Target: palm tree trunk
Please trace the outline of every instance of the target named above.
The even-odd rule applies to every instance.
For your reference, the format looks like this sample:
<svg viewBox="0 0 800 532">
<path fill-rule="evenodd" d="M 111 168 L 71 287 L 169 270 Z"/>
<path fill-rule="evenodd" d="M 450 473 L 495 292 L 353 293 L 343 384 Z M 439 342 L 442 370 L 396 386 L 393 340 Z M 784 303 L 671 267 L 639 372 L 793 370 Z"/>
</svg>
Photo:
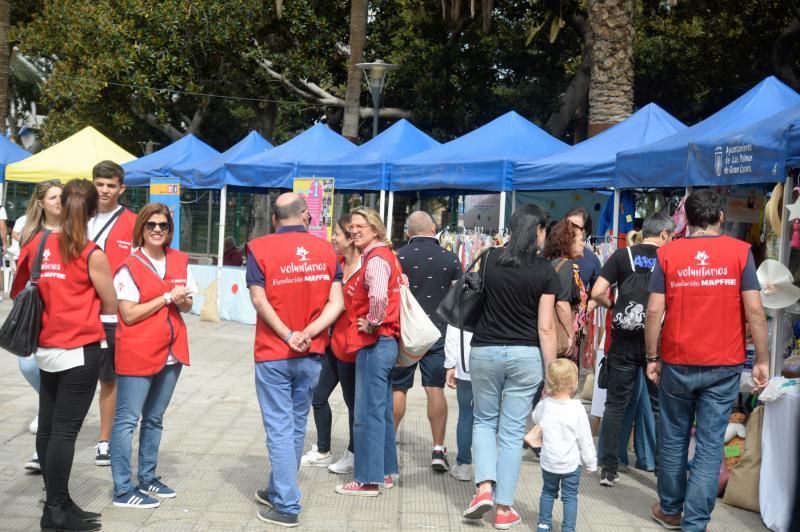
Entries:
<svg viewBox="0 0 800 532">
<path fill-rule="evenodd" d="M 588 17 L 593 34 L 591 79 L 589 93 L 589 133 L 590 137 L 627 118 L 633 110 L 633 80 L 634 0 L 589 0 L 588 5 Z"/>
<path fill-rule="evenodd" d="M 353 142 L 358 139 L 360 97 L 362 78 L 362 73 L 356 65 L 363 61 L 363 53 L 365 44 L 368 7 L 368 0 L 351 0 L 350 38 L 350 57 L 348 65 L 348 74 L 344 116 L 342 130 L 342 135 Z"/>
<path fill-rule="evenodd" d="M 10 0 L 0 0 L 0 131 L 5 132 L 9 103 L 9 72 L 10 56 L 9 37 L 10 15 Z"/>
</svg>

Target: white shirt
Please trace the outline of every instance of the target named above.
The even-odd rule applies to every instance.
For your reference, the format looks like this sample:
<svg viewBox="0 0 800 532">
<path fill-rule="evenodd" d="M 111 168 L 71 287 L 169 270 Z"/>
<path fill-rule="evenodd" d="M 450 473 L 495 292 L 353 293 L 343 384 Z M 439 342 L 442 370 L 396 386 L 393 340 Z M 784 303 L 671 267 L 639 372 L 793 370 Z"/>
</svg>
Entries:
<svg viewBox="0 0 800 532">
<path fill-rule="evenodd" d="M 464 356 L 466 368 L 462 368 L 461 357 L 461 349 L 460 345 L 461 339 L 461 335 L 459 329 L 448 324 L 445 337 L 445 360 L 444 367 L 448 369 L 456 367 L 456 379 L 471 381 L 469 370 L 469 358 L 473 333 L 464 330 Z"/>
<path fill-rule="evenodd" d="M 13 256 L 14 259 L 18 258 L 20 251 L 20 240 L 13 237 L 13 233 L 17 233 L 21 236 L 23 230 L 27 219 L 27 215 L 22 215 L 16 219 L 12 229 L 12 235 L 11 244 L 8 251 L 8 254 Z"/>
<path fill-rule="evenodd" d="M 136 303 L 140 303 L 140 293 L 133 279 L 127 266 L 122 266 L 114 278 L 114 284 L 118 300 L 130 301 Z M 142 248 L 142 253 L 144 253 L 150 261 L 161 279 L 164 279 L 166 272 L 166 257 L 161 260 L 156 260 L 151 257 Z M 193 294 L 197 292 L 198 288 L 192 274 L 191 269 L 187 269 L 187 273 L 186 288 Z M 166 364 L 168 365 L 180 362 L 170 353 Z"/>
<path fill-rule="evenodd" d="M 4 221 L 8 219 L 7 213 L 5 207 L 0 207 L 0 220 L 4 220 Z"/>
<path fill-rule="evenodd" d="M 107 237 L 117 220 L 105 229 L 102 234 L 98 235 L 99 232 L 106 224 L 116 212 L 124 207 L 118 205 L 117 209 L 104 213 L 97 212 L 96 216 L 90 219 L 88 223 L 88 238 L 92 239 L 97 236 L 95 243 L 104 251 Z M 106 323 L 117 323 L 118 319 L 116 314 L 107 315 L 101 314 L 101 322 Z"/>
<path fill-rule="evenodd" d="M 542 469 L 555 474 L 565 474 L 574 472 L 582 463 L 588 471 L 597 471 L 597 456 L 592 437 L 588 416 L 581 402 L 575 399 L 563 400 L 556 400 L 550 397 L 546 397 L 539 402 L 534 411 L 532 416 L 534 423 L 540 426 L 543 436 L 543 442 L 540 459 Z"/>
</svg>

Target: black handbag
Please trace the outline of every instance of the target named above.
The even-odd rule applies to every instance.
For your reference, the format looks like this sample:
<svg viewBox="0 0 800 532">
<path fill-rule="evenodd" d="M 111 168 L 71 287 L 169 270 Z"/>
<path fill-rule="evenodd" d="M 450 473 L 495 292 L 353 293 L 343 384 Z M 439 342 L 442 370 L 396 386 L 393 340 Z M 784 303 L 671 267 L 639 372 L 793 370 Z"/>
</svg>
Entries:
<svg viewBox="0 0 800 532">
<path fill-rule="evenodd" d="M 0 347 L 18 356 L 26 357 L 35 352 L 38 346 L 43 310 L 43 304 L 38 290 L 37 283 L 40 276 L 42 256 L 50 231 L 46 230 L 43 234 L 39 245 L 30 278 L 30 284 L 19 293 L 13 303 L 11 311 L 0 329 Z"/>
</svg>

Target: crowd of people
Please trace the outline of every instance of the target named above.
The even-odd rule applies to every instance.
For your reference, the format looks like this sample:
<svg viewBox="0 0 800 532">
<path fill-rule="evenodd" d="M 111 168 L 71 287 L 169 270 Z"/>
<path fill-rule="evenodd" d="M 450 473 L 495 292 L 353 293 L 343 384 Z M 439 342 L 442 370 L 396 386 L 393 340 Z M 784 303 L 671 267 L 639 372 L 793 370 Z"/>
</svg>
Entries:
<svg viewBox="0 0 800 532">
<path fill-rule="evenodd" d="M 689 237 L 673 241 L 675 225 L 665 213 L 652 214 L 644 223 L 642 243 L 615 252 L 603 267 L 585 245 L 590 216 L 577 208 L 552 225 L 545 210 L 534 204 L 520 206 L 510 218 L 508 243 L 481 251 L 473 264 L 482 277 L 482 308 L 473 331 L 458 330 L 439 316 L 435 308 L 464 272 L 457 256 L 438 245 L 434 218 L 420 210 L 407 217 L 409 243 L 393 251 L 378 212 L 361 206 L 338 219 L 331 243 L 307 233 L 312 218 L 303 197 L 292 192 L 279 195 L 272 208 L 275 233 L 252 239 L 246 246 L 246 281 L 257 318 L 254 343 L 255 387 L 265 430 L 270 469 L 265 485 L 255 491 L 259 520 L 285 527 L 299 526 L 302 509 L 299 467 L 323 467 L 353 479 L 331 487 L 342 496 L 376 497 L 399 482 L 396 434 L 406 412 L 406 395 L 419 368 L 431 426 L 431 469 L 474 484 L 476 492 L 463 511 L 464 519 L 480 519 L 492 511 L 494 528 L 506 530 L 522 523 L 514 504 L 525 445 L 539 456 L 543 480 L 537 531 L 551 530 L 553 501 L 560 497 L 564 506 L 561 531 L 576 530 L 581 473 L 600 470 L 599 483 L 610 488 L 617 482 L 623 418 L 632 405 L 637 379 L 647 378 L 647 394 L 657 427 L 656 466 L 659 500 L 651 509 L 651 517 L 668 529 L 706 530 L 714 505 L 725 427 L 736 397 L 748 333 L 757 353 L 752 375 L 757 389 L 767 381 L 767 332 L 752 255 L 747 244 L 721 234 L 722 202 L 715 192 L 701 189 L 686 199 Z M 186 254 L 169 247 L 175 231 L 171 211 L 161 203 L 149 203 L 136 215 L 118 204 L 124 189 L 124 171 L 107 160 L 94 168 L 94 183 L 83 180 L 39 184 L 19 231 L 19 256 L 11 296 L 16 297 L 40 268 L 37 284 L 44 308 L 38 350 L 19 365 L 40 396 L 35 454 L 27 466 L 41 471 L 45 489 L 42 529 L 99 530 L 101 515 L 83 510 L 69 497 L 69 481 L 77 436 L 100 382 L 101 425 L 95 464 L 111 466 L 114 507 L 153 508 L 178 494 L 156 474 L 164 416 L 183 367 L 190 364 L 188 334 L 181 314 L 190 310 L 196 288 Z M 611 309 L 611 344 L 601 373 L 608 393 L 597 453 L 585 407 L 574 397 L 579 385 L 579 344 L 591 312 L 599 306 Z M 416 364 L 397 368 L 401 327 L 401 288 L 406 285 L 442 336 Z M 348 412 L 349 442 L 337 460 L 331 442 L 332 414 L 328 400 L 339 383 Z M 443 387 L 456 388 L 458 411 L 455 464 L 444 445 L 448 410 Z M 688 434 L 697 418 L 697 449 L 687 477 Z M 132 439 L 139 426 L 138 478 L 132 479 Z M 317 439 L 305 452 L 308 415 L 312 407 Z"/>
</svg>

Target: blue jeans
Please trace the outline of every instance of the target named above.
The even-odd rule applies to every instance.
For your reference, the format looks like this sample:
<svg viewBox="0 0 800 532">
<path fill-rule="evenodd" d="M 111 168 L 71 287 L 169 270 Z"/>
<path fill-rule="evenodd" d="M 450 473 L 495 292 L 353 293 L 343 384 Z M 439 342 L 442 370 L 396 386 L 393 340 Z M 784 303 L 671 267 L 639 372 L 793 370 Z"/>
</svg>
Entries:
<svg viewBox="0 0 800 532">
<path fill-rule="evenodd" d="M 662 511 L 668 515 L 678 515 L 683 511 L 682 529 L 690 531 L 705 531 L 716 500 L 720 466 L 723 459 L 724 435 L 732 408 L 739 393 L 741 366 L 725 366 L 713 367 L 672 365 L 664 363 L 662 367 L 660 390 L 660 405 L 661 447 L 658 482 L 658 490 Z M 696 450 L 690 475 L 687 482 L 687 457 L 691 429 L 696 417 Z"/>
<path fill-rule="evenodd" d="M 297 480 L 297 475 L 303 451 L 307 420 L 314 391 L 318 382 L 321 367 L 320 356 L 308 356 L 285 360 L 261 362 L 255 363 L 255 378 L 256 390 L 266 434 L 266 441 L 271 468 L 267 489 L 269 499 L 279 513 L 297 515 L 301 511 L 299 486 Z"/>
<path fill-rule="evenodd" d="M 397 341 L 392 337 L 380 337 L 376 343 L 358 351 L 356 362 L 356 385 L 355 398 L 354 445 L 355 460 L 354 469 L 354 480 L 366 484 L 382 484 L 384 476 L 399 473 L 394 429 L 391 372 L 395 365 L 398 353 Z"/>
<path fill-rule="evenodd" d="M 560 487 L 563 509 L 562 532 L 574 532 L 576 528 L 578 505 L 578 490 L 581 477 L 580 465 L 573 473 L 561 474 L 552 473 L 542 469 L 543 485 L 539 506 L 538 530 L 541 532 L 552 528 L 552 511 L 555 499 L 559 498 L 559 489 Z"/>
<path fill-rule="evenodd" d="M 157 374 L 150 376 L 131 376 L 119 375 L 117 379 L 117 390 L 116 409 L 110 444 L 111 464 L 114 489 L 114 496 L 121 496 L 136 488 L 132 482 L 131 459 L 133 433 L 141 417 L 139 440 L 138 469 L 138 484 L 147 484 L 158 478 L 156 474 L 157 461 L 163 426 L 164 413 L 170 401 L 182 368 L 182 364 L 165 365 Z"/>
<path fill-rule="evenodd" d="M 18 357 L 18 364 L 21 372 L 26 380 L 35 390 L 39 395 L 40 389 L 40 371 L 34 355 L 30 355 L 26 357 Z"/>
<path fill-rule="evenodd" d="M 474 448 L 475 480 L 477 484 L 487 481 L 495 483 L 495 503 L 510 506 L 513 504 L 522 459 L 523 439 L 526 430 L 526 421 L 531 412 L 533 397 L 542 378 L 542 364 L 539 348 L 531 346 L 476 346 L 471 349 L 470 359 L 474 406 L 473 444 Z"/>
<path fill-rule="evenodd" d="M 456 390 L 459 411 L 456 431 L 458 452 L 456 458 L 456 462 L 460 465 L 472 463 L 472 437 L 474 416 L 473 407 L 473 395 L 472 384 L 470 380 L 464 380 L 458 379 Z"/>
</svg>

